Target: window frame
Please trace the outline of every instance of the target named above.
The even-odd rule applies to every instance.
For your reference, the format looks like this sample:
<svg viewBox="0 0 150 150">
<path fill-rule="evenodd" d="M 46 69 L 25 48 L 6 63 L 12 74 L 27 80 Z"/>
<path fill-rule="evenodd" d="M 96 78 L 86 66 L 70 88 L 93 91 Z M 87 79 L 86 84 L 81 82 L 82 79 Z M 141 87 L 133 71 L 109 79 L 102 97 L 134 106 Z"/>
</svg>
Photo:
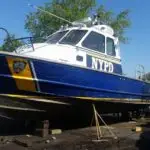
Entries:
<svg viewBox="0 0 150 150">
<path fill-rule="evenodd" d="M 105 47 L 106 45 L 106 55 L 109 56 L 117 58 L 116 57 L 116 49 L 114 41 L 114 39 L 108 36 L 105 36 L 105 40 L 106 44 Z M 112 55 L 108 54 L 107 44 L 108 46 L 107 41 L 107 39 L 111 39 L 113 41 L 114 47 L 115 55 Z"/>
<path fill-rule="evenodd" d="M 92 30 L 89 32 L 88 33 L 85 38 L 81 41 L 80 46 L 81 44 L 82 48 L 85 48 L 93 51 L 97 53 L 104 54 L 102 55 L 106 54 L 106 36 L 104 34 L 97 32 L 93 30 Z M 92 32 L 96 33 L 103 36 L 104 38 L 104 45 L 105 43 L 104 48 L 104 52 L 99 51 L 94 49 L 89 48 L 84 46 L 83 43 L 86 39 Z"/>
<path fill-rule="evenodd" d="M 55 32 L 47 37 L 47 41 L 46 39 L 45 43 L 53 44 L 56 44 L 67 35 L 70 31 L 71 30 L 63 30 L 61 31 L 62 30 Z M 47 42 L 49 41 L 48 38 L 50 38 L 54 35 L 61 32 L 64 32 L 67 31 L 57 42 L 53 43 Z"/>
<path fill-rule="evenodd" d="M 58 45 L 59 44 L 65 45 L 65 43 L 61 43 L 62 41 L 63 40 L 64 40 L 67 35 L 70 34 L 70 32 L 78 30 L 79 31 L 87 31 L 85 33 L 77 43 L 73 44 L 66 44 L 69 45 L 76 46 L 77 45 L 81 42 L 79 41 L 83 41 L 81 40 L 87 35 L 88 31 L 87 29 L 71 29 L 70 31 L 69 29 L 69 33 L 68 31 L 66 35 L 65 33 L 65 37 L 64 35 L 63 38 L 58 41 Z"/>
</svg>

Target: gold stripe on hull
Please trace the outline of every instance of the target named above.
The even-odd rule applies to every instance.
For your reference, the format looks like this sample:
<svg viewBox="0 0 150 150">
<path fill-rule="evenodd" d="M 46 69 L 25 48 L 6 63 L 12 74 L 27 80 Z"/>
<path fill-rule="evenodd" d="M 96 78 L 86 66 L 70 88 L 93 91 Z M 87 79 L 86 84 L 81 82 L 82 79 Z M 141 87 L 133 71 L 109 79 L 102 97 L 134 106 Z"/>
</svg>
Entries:
<svg viewBox="0 0 150 150">
<path fill-rule="evenodd" d="M 126 103 L 130 103 L 133 104 L 131 103 L 136 104 L 134 103 L 139 104 L 150 104 L 150 99 L 148 100 L 138 99 L 124 98 L 101 98 L 87 97 L 73 97 L 75 98 L 85 100 L 91 101 L 95 101 L 99 102 L 97 101 L 101 102 L 99 101 L 108 102 L 113 102 Z"/>
<path fill-rule="evenodd" d="M 62 102 L 60 98 L 59 101 L 57 97 L 48 97 L 36 96 L 24 95 L 10 94 L 0 94 L 0 96 L 4 97 L 15 98 L 19 100 L 19 99 L 26 100 L 34 101 L 39 102 L 50 103 L 57 104 L 70 105 L 69 103 L 63 102 Z"/>
<path fill-rule="evenodd" d="M 79 100 L 83 101 L 87 101 L 88 103 L 88 101 L 92 103 L 95 102 L 107 102 L 116 103 L 133 104 L 144 104 L 148 105 L 150 104 L 150 100 L 135 99 L 119 98 L 99 98 L 87 97 L 66 97 L 68 99 L 68 102 L 69 102 L 69 98 L 70 98 L 70 100 L 73 99 L 77 101 Z M 71 105 L 66 101 L 67 102 L 62 102 L 61 100 L 66 98 L 64 97 L 52 96 L 34 96 L 28 95 L 6 94 L 0 94 L 0 96 L 1 96 L 16 98 L 24 100 L 30 100 L 39 102 L 52 103 L 56 103 L 60 104 Z"/>
</svg>

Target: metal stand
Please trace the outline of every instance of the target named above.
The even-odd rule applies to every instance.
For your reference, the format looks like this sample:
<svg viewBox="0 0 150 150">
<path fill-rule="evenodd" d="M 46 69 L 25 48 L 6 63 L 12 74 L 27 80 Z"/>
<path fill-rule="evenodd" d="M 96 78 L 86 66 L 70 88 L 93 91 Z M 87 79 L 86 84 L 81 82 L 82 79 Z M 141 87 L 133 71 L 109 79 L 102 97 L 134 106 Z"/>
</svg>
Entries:
<svg viewBox="0 0 150 150">
<path fill-rule="evenodd" d="M 94 104 L 92 104 L 93 108 L 94 115 L 93 116 L 91 124 L 91 126 L 94 119 L 95 118 L 96 129 L 97 133 L 97 139 L 92 141 L 97 141 L 97 142 L 102 141 L 106 141 L 108 140 L 103 138 L 105 137 L 103 136 L 101 127 L 99 123 L 99 118 L 100 120 L 103 124 L 104 124 L 106 128 L 114 139 L 115 139 L 119 138 L 112 132 L 110 128 L 105 122 L 97 111 Z"/>
</svg>

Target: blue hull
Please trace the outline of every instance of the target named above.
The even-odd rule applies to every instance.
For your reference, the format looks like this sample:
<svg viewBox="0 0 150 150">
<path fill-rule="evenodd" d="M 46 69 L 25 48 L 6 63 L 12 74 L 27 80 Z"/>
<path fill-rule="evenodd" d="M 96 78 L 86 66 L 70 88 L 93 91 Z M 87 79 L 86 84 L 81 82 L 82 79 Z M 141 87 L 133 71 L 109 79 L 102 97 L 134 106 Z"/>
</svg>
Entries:
<svg viewBox="0 0 150 150">
<path fill-rule="evenodd" d="M 3 94 L 20 93 L 20 92 L 32 94 L 36 95 L 38 94 L 47 95 L 51 96 L 51 95 L 80 98 L 101 98 L 130 99 L 146 99 L 146 100 L 150 99 L 150 84 L 142 81 L 133 79 L 118 75 L 102 72 L 90 69 L 58 63 L 41 60 L 25 58 L 21 57 L 5 55 L 6 54 L 0 54 L 0 93 Z M 12 63 L 12 59 L 14 63 L 16 60 L 21 62 L 25 62 L 26 65 L 23 71 L 21 70 L 20 72 L 13 72 L 15 68 L 12 68 L 9 63 Z M 20 81 L 21 87 L 21 88 L 17 86 Z M 25 77 L 26 73 L 29 77 L 27 78 Z M 30 88 L 32 84 L 34 84 L 32 89 Z M 22 71 L 25 74 L 19 73 Z"/>
</svg>

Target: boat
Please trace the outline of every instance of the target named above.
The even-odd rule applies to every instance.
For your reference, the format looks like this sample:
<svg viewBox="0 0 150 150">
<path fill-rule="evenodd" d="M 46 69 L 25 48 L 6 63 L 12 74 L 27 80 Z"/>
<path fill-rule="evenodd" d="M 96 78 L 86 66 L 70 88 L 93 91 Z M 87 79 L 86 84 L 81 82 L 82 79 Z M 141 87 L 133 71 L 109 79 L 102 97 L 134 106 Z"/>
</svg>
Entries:
<svg viewBox="0 0 150 150">
<path fill-rule="evenodd" d="M 52 118 L 55 116 L 59 117 L 63 114 L 68 115 L 71 111 L 80 114 L 90 114 L 91 107 L 93 103 L 96 105 L 98 110 L 103 113 L 125 111 L 133 111 L 144 107 L 150 105 L 150 82 L 141 79 L 131 78 L 124 75 L 122 69 L 119 42 L 118 38 L 114 34 L 114 30 L 109 26 L 88 18 L 88 24 L 85 20 L 73 22 L 71 26 L 63 26 L 57 31 L 48 37 L 46 41 L 41 43 L 33 43 L 20 46 L 11 52 L 0 51 L 0 93 L 1 99 L 0 104 L 1 109 L 9 111 L 13 114 L 12 111 L 16 112 L 16 110 L 26 112 L 45 112 L 49 111 Z"/>
</svg>

